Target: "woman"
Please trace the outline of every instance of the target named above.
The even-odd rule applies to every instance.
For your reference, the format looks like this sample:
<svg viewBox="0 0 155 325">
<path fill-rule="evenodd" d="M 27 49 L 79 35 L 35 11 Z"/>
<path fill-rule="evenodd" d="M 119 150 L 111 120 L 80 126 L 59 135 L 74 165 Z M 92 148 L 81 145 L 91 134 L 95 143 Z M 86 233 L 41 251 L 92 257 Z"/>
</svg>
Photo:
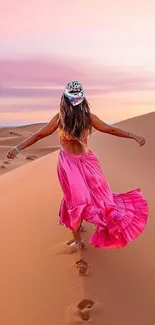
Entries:
<svg viewBox="0 0 155 325">
<path fill-rule="evenodd" d="M 25 141 L 9 151 L 7 157 L 13 159 L 22 150 L 30 146 L 41 139 L 50 135 L 59 129 L 61 148 L 59 152 L 57 171 L 59 180 L 63 191 L 63 199 L 61 203 L 59 215 L 60 219 L 60 224 L 64 225 L 72 231 L 74 240 L 69 244 L 77 250 L 84 247 L 81 237 L 80 229 L 83 219 L 95 225 L 96 229 L 91 238 L 91 242 L 95 247 L 112 248 L 124 247 L 127 243 L 135 239 L 144 229 L 147 221 L 148 213 L 148 205 L 142 194 L 140 189 L 133 190 L 129 192 L 117 194 L 112 192 L 101 168 L 98 160 L 95 154 L 90 151 L 87 146 L 87 140 L 93 126 L 98 131 L 115 136 L 131 139 L 136 141 L 142 147 L 145 143 L 145 138 L 108 125 L 101 121 L 97 116 L 90 112 L 89 104 L 86 99 L 82 85 L 77 81 L 71 81 L 66 87 L 62 96 L 60 104 L 60 110 L 44 128 L 34 134 Z"/>
</svg>

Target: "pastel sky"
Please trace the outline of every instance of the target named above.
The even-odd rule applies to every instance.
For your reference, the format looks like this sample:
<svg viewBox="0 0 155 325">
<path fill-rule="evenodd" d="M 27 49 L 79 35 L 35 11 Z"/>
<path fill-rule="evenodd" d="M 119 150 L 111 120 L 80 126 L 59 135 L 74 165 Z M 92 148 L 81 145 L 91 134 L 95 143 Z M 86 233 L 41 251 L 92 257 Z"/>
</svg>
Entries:
<svg viewBox="0 0 155 325">
<path fill-rule="evenodd" d="M 155 23 L 154 15 L 155 9 L 155 0 L 132 0 L 128 1 L 120 0 L 84 0 L 74 1 L 28 0 L 24 2 L 20 0 L 1 0 L 0 9 L 0 121 L 31 121 L 48 120 L 58 108 L 61 94 L 66 83 L 71 79 L 79 79 L 83 84 L 85 91 L 94 111 L 107 121 L 114 121 L 149 112 L 154 111 L 155 95 Z"/>
</svg>

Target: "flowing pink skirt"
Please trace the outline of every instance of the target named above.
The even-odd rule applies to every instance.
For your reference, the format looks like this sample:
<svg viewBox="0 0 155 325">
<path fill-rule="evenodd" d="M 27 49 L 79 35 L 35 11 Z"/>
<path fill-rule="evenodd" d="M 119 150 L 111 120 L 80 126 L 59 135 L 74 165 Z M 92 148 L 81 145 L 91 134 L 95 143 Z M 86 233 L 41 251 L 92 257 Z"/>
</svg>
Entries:
<svg viewBox="0 0 155 325">
<path fill-rule="evenodd" d="M 136 189 L 126 193 L 117 194 L 112 192 L 101 168 L 98 160 L 95 154 L 90 151 L 86 154 L 76 155 L 61 149 L 59 153 L 58 164 L 57 168 L 59 180 L 63 191 L 63 197 L 60 208 L 59 215 L 61 225 L 64 225 L 72 231 L 76 231 L 83 220 L 92 223 L 95 227 L 95 231 L 92 236 L 90 241 L 95 247 L 114 248 L 119 248 L 124 246 L 136 238 L 144 229 L 146 225 L 148 216 L 148 205 L 146 200 L 144 199 L 140 189 Z"/>
</svg>

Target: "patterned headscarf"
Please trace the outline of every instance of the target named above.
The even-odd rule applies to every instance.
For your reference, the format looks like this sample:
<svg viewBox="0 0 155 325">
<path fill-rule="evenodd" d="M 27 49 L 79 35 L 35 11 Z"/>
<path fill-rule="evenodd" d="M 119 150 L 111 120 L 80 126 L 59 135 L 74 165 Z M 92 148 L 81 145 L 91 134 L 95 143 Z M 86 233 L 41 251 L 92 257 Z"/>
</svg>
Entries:
<svg viewBox="0 0 155 325">
<path fill-rule="evenodd" d="M 79 104 L 84 100 L 85 96 L 83 88 L 80 82 L 78 81 L 72 81 L 68 83 L 64 91 L 64 94 L 65 96 L 72 105 L 75 106 Z"/>
</svg>

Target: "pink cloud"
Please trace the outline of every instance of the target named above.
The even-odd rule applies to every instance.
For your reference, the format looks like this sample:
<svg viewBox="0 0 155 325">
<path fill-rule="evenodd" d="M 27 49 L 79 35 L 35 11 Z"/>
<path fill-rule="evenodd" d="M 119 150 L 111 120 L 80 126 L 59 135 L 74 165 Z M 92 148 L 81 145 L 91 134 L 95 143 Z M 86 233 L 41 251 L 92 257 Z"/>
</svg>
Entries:
<svg viewBox="0 0 155 325">
<path fill-rule="evenodd" d="M 0 60 L 0 90 L 1 94 L 12 95 L 19 95 L 33 96 L 40 93 L 42 95 L 48 96 L 52 93 L 56 96 L 62 92 L 63 88 L 68 81 L 72 79 L 79 79 L 83 84 L 87 93 L 90 95 L 94 95 L 100 93 L 106 93 L 123 91 L 154 90 L 155 88 L 155 75 L 146 72 L 120 68 L 102 67 L 98 67 L 92 64 L 85 63 L 85 66 L 82 61 L 70 60 L 52 57 L 51 60 L 47 59 L 7 60 Z M 51 85 L 51 89 L 41 88 L 41 86 Z M 15 89 L 11 87 L 16 85 Z M 58 86 L 56 87 L 52 89 L 52 86 Z M 32 89 L 29 88 L 33 85 Z M 19 88 L 23 85 L 22 89 Z M 38 90 L 37 87 L 40 87 Z"/>
<path fill-rule="evenodd" d="M 113 93 L 121 94 L 133 91 L 136 93 L 140 91 L 147 92 L 155 89 L 155 76 L 144 71 L 139 72 L 132 70 L 121 69 L 108 67 L 98 67 L 88 63 L 84 65 L 83 61 L 69 60 L 63 60 L 60 58 L 52 57 L 51 60 L 47 59 L 7 60 L 0 60 L 0 112 L 41 111 L 45 110 L 55 110 L 58 106 L 63 89 L 68 81 L 72 79 L 78 79 L 83 83 L 88 100 L 103 98 L 105 99 L 113 96 Z"/>
<path fill-rule="evenodd" d="M 52 60 L 40 60 L 36 59 L 24 60 L 0 60 L 0 83 L 3 84 L 9 82 L 30 82 L 45 83 L 43 82 L 51 83 L 54 81 L 55 84 L 62 82 L 66 83 L 68 79 L 72 78 L 73 76 L 77 76 L 79 79 L 82 75 L 82 69 L 79 69 L 79 66 L 75 66 L 68 61 L 63 60 L 52 57 Z"/>
</svg>

